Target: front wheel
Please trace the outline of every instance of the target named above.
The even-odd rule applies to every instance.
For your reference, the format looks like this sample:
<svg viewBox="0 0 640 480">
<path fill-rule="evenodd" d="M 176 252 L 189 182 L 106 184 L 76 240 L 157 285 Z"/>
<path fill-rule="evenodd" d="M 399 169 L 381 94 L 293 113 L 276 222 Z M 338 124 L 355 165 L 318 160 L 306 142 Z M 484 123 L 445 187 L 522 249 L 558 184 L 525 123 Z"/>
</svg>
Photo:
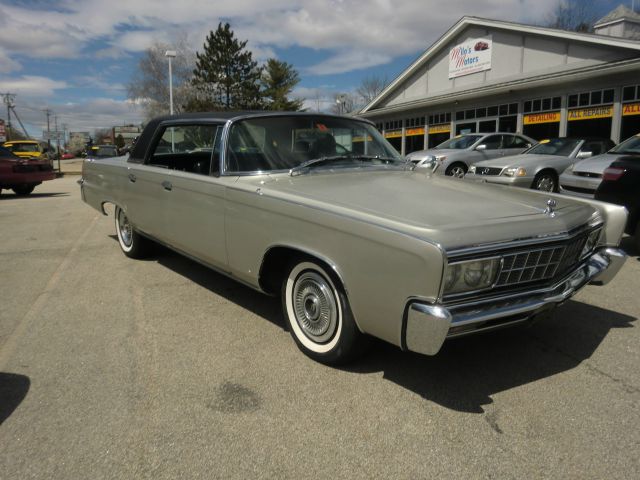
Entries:
<svg viewBox="0 0 640 480">
<path fill-rule="evenodd" d="M 12 188 L 12 189 L 16 195 L 20 196 L 24 196 L 28 195 L 34 191 L 35 185 L 20 185 Z"/>
<path fill-rule="evenodd" d="M 537 190 L 549 192 L 558 192 L 558 182 L 557 177 L 553 174 L 549 172 L 542 172 L 537 174 L 533 181 L 532 188 Z"/>
<path fill-rule="evenodd" d="M 118 240 L 123 253 L 128 257 L 137 259 L 146 257 L 149 251 L 150 245 L 150 241 L 138 233 L 131 224 L 125 212 L 120 207 L 116 207 L 115 212 L 115 224 Z"/>
<path fill-rule="evenodd" d="M 465 164 L 461 163 L 454 163 L 447 168 L 445 172 L 446 176 L 452 176 L 458 178 L 463 178 L 467 172 L 467 168 Z"/>
<path fill-rule="evenodd" d="M 282 299 L 284 315 L 293 338 L 300 350 L 311 358 L 322 363 L 332 365 L 344 363 L 352 359 L 362 351 L 365 340 L 356 325 L 343 289 L 323 267 L 311 260 L 305 260 L 294 264 L 282 285 Z"/>
</svg>

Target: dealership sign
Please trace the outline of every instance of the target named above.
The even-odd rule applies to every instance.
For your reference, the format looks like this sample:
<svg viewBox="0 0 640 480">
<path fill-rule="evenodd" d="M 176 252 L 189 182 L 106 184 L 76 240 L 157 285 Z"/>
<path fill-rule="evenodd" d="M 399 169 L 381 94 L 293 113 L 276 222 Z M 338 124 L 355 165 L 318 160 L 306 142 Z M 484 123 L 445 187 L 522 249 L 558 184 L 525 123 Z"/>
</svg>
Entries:
<svg viewBox="0 0 640 480">
<path fill-rule="evenodd" d="M 586 120 L 612 117 L 613 113 L 613 106 L 604 106 L 602 107 L 597 107 L 587 108 L 581 109 L 569 110 L 568 115 L 568 121 Z"/>
<path fill-rule="evenodd" d="M 448 123 L 447 124 L 443 124 L 433 125 L 429 126 L 429 134 L 450 133 L 451 131 L 451 125 L 452 124 Z"/>
<path fill-rule="evenodd" d="M 634 115 L 640 115 L 640 103 L 629 103 L 631 104 L 627 104 L 623 105 L 623 113 L 621 113 L 625 116 Z"/>
<path fill-rule="evenodd" d="M 396 131 L 391 131 L 385 132 L 384 137 L 387 138 L 398 138 L 402 137 L 402 130 L 394 130 Z"/>
<path fill-rule="evenodd" d="M 491 69 L 492 43 L 491 36 L 483 38 L 471 39 L 452 48 L 449 55 L 449 79 L 471 74 Z"/>
<path fill-rule="evenodd" d="M 560 121 L 560 112 L 549 112 L 545 113 L 541 113 L 531 114 L 524 115 L 524 125 L 530 125 L 548 123 L 554 123 Z"/>
<path fill-rule="evenodd" d="M 406 136 L 413 136 L 420 135 L 424 135 L 425 131 L 424 127 L 420 127 L 418 128 L 411 128 L 406 130 Z"/>
</svg>

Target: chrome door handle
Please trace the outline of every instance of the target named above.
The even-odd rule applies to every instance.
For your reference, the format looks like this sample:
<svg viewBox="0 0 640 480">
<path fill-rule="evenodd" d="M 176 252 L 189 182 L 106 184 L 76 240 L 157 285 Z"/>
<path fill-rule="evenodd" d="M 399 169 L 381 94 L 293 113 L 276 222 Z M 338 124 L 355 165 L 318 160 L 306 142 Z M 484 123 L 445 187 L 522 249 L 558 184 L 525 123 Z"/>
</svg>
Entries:
<svg viewBox="0 0 640 480">
<path fill-rule="evenodd" d="M 130 182 L 135 183 L 136 181 L 136 176 L 133 174 L 129 174 L 128 177 Z"/>
<path fill-rule="evenodd" d="M 162 182 L 162 185 L 165 190 L 170 191 L 172 190 L 172 186 L 171 182 L 165 180 L 165 181 Z"/>
</svg>

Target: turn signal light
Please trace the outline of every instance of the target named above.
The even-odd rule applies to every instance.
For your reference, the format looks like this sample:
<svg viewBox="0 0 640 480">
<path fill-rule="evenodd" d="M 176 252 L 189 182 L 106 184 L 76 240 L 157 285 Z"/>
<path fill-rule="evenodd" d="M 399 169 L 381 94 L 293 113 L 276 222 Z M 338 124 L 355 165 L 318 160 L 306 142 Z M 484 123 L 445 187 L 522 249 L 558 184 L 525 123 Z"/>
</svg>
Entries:
<svg viewBox="0 0 640 480">
<path fill-rule="evenodd" d="M 624 174 L 625 170 L 625 169 L 622 168 L 610 167 L 604 170 L 603 176 L 603 180 L 606 181 L 616 181 Z"/>
</svg>

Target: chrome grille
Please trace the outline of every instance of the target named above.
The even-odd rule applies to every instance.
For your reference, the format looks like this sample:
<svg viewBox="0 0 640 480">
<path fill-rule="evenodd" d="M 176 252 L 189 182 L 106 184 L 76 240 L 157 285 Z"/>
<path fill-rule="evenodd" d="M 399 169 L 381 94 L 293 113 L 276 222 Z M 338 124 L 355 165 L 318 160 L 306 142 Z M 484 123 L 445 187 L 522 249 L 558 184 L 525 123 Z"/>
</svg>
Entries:
<svg viewBox="0 0 640 480">
<path fill-rule="evenodd" d="M 491 176 L 500 175 L 502 168 L 490 167 L 476 167 L 476 174 L 485 176 L 483 175 Z"/>
<path fill-rule="evenodd" d="M 577 264 L 580 259 L 580 255 L 587 239 L 587 235 L 581 235 L 564 244 L 535 248 L 503 255 L 502 267 L 495 286 L 499 287 L 510 286 L 523 283 L 548 280 L 565 273 Z"/>
</svg>

